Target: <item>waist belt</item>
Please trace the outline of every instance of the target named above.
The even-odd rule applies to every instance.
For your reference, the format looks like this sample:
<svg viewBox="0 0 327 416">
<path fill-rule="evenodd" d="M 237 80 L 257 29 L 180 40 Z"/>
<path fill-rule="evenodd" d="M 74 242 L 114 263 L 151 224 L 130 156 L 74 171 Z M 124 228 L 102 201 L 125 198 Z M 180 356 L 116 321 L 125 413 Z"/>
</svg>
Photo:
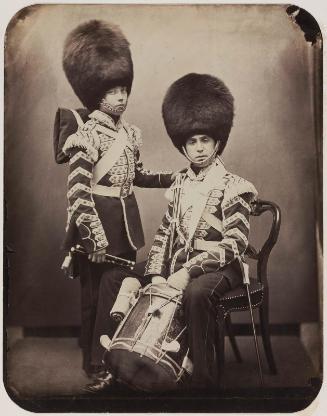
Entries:
<svg viewBox="0 0 327 416">
<path fill-rule="evenodd" d="M 194 250 L 205 251 L 209 251 L 218 250 L 218 245 L 220 244 L 216 241 L 208 241 L 200 239 L 195 239 L 194 242 L 193 246 Z"/>
<path fill-rule="evenodd" d="M 119 198 L 122 197 L 126 197 L 132 194 L 133 190 L 133 189 L 132 185 L 127 193 L 126 191 L 126 195 L 122 195 L 122 188 L 120 187 L 110 187 L 102 185 L 96 184 L 92 186 L 92 193 L 97 195 L 113 197 Z"/>
</svg>

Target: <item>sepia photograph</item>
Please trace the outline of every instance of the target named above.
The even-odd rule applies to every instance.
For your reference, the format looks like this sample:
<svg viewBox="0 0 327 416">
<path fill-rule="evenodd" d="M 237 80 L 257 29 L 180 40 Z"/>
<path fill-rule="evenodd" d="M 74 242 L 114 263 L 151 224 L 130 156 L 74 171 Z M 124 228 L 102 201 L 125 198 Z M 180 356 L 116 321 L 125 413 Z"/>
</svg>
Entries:
<svg viewBox="0 0 327 416">
<path fill-rule="evenodd" d="M 323 41 L 319 19 L 304 8 L 290 4 L 79 4 L 35 4 L 20 9 L 7 24 L 4 42 L 4 95 L 3 382 L 9 400 L 25 411 L 48 413 L 148 412 L 199 413 L 288 413 L 307 409 L 319 395 L 323 378 Z"/>
</svg>

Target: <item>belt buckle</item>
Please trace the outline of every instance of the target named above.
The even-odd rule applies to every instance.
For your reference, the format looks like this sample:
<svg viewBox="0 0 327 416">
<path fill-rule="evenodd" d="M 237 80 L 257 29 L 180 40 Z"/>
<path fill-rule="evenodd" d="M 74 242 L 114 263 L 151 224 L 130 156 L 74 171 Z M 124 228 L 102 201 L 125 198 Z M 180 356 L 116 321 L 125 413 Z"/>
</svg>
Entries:
<svg viewBox="0 0 327 416">
<path fill-rule="evenodd" d="M 131 193 L 131 186 L 129 185 L 128 187 L 123 185 L 122 185 L 120 189 L 120 198 L 125 198 L 130 195 L 131 195 L 132 191 Z"/>
</svg>

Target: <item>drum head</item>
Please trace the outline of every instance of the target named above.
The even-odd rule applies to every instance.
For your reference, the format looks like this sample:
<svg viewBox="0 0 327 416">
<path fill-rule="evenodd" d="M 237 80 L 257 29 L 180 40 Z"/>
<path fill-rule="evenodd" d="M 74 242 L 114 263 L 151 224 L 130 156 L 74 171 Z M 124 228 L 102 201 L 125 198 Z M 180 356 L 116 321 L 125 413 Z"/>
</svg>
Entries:
<svg viewBox="0 0 327 416">
<path fill-rule="evenodd" d="M 152 360 L 146 356 L 141 356 L 136 353 L 124 350 L 112 349 L 105 357 L 106 364 L 116 379 L 123 381 L 126 384 L 135 389 L 150 392 L 176 390 L 180 385 L 172 378 L 172 373 L 164 366 L 159 363 L 157 364 Z"/>
</svg>

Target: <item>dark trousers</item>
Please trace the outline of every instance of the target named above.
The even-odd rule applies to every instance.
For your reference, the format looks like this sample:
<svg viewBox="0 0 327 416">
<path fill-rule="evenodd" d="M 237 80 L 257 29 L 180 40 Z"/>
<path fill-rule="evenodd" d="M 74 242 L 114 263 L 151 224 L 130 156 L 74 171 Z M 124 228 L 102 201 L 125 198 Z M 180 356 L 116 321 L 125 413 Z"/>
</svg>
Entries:
<svg viewBox="0 0 327 416">
<path fill-rule="evenodd" d="M 96 345 L 99 344 L 99 337 L 96 331 L 96 324 L 97 320 L 101 321 L 106 329 L 104 333 L 113 334 L 117 325 L 109 316 L 110 311 L 115 301 L 121 285 L 122 280 L 129 275 L 129 271 L 126 267 L 117 266 L 107 263 L 93 263 L 88 260 L 86 255 L 78 255 L 78 264 L 81 288 L 81 328 L 80 343 L 83 354 L 83 369 L 89 373 L 101 366 L 102 355 Z M 133 251 L 118 256 L 135 261 L 136 253 Z M 100 296 L 101 292 L 105 292 L 106 296 Z"/>
<path fill-rule="evenodd" d="M 217 367 L 215 360 L 215 342 L 217 329 L 215 304 L 220 297 L 230 290 L 241 284 L 242 280 L 241 274 L 228 271 L 228 273 L 220 272 L 204 274 L 191 280 L 185 291 L 183 304 L 185 319 L 187 327 L 187 333 L 190 350 L 190 354 L 194 367 L 191 382 L 191 388 L 211 388 L 216 385 L 218 380 Z"/>
</svg>

